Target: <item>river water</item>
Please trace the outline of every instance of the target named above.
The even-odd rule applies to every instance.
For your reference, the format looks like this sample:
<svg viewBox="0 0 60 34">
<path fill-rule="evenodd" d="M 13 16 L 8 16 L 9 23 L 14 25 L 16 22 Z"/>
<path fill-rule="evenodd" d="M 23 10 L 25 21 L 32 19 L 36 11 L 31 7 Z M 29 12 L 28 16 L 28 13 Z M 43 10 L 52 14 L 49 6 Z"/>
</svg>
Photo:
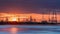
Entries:
<svg viewBox="0 0 60 34">
<path fill-rule="evenodd" d="M 60 34 L 60 26 L 55 26 L 51 25 L 53 26 L 47 25 L 0 25 L 0 34 Z"/>
</svg>

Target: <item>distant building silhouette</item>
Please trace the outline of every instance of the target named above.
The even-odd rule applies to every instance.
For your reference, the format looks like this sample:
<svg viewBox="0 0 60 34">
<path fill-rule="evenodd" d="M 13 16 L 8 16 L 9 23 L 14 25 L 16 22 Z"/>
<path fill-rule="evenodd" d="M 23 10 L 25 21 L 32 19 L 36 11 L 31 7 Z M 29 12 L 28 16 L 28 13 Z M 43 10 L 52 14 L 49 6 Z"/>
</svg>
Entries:
<svg viewBox="0 0 60 34">
<path fill-rule="evenodd" d="M 31 15 L 30 18 L 30 22 L 34 21 L 33 20 Z"/>
<path fill-rule="evenodd" d="M 26 19 L 26 23 L 27 22 L 30 20 Z"/>
<path fill-rule="evenodd" d="M 20 22 L 20 18 L 18 16 L 18 22 Z"/>
<path fill-rule="evenodd" d="M 33 19 L 34 22 L 36 22 L 36 19 Z"/>
<path fill-rule="evenodd" d="M 8 17 L 4 17 L 6 18 L 6 22 L 8 22 Z"/>
</svg>

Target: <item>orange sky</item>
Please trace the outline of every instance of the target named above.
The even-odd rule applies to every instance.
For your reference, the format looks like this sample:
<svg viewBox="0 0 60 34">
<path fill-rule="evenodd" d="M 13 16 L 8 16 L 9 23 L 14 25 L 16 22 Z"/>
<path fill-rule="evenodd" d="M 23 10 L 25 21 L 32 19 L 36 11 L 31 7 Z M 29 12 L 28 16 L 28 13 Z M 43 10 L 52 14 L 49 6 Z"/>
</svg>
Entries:
<svg viewBox="0 0 60 34">
<path fill-rule="evenodd" d="M 18 19 L 18 16 L 21 20 L 22 22 L 24 18 L 25 19 L 30 19 L 30 16 L 32 16 L 32 19 L 36 19 L 37 22 L 41 22 L 39 21 L 43 20 L 42 16 L 43 16 L 42 14 L 34 14 L 36 13 L 28 14 L 10 14 L 4 13 L 0 13 L 0 17 L 8 17 L 9 21 L 18 21 L 17 17 Z M 48 16 L 50 15 L 47 14 L 44 14 L 44 18 L 44 20 L 47 20 L 48 21 L 50 17 L 51 20 L 53 15 Z M 57 19 L 59 23 L 60 17 L 59 19 L 60 16 L 58 15 L 57 14 Z M 6 19 L 4 18 L 0 18 L 0 20 Z"/>
</svg>

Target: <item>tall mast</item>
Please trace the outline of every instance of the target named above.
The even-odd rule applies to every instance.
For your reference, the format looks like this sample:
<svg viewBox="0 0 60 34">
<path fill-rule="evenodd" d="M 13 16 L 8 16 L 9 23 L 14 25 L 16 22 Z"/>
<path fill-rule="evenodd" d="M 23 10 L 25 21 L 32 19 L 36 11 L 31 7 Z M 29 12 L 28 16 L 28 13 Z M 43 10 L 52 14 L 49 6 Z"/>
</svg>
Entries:
<svg viewBox="0 0 60 34">
<path fill-rule="evenodd" d="M 42 12 L 42 21 L 44 21 L 45 20 L 44 16 L 44 12 Z"/>
<path fill-rule="evenodd" d="M 49 11 L 49 23 L 51 23 L 51 18 L 50 20 L 51 14 L 50 9 Z"/>
<path fill-rule="evenodd" d="M 53 10 L 53 14 L 51 15 L 53 15 L 52 20 L 53 23 L 57 23 L 57 15 L 55 10 Z"/>
</svg>

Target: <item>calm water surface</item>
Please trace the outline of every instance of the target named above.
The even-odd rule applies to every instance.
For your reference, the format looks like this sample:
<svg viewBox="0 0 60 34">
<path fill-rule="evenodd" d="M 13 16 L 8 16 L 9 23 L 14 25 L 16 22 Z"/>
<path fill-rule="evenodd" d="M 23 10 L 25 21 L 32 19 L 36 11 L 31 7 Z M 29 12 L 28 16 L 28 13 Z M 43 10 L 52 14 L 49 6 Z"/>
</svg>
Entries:
<svg viewBox="0 0 60 34">
<path fill-rule="evenodd" d="M 44 25 L 46 26 L 42 25 L 0 25 L 0 34 L 60 34 L 60 26 L 52 26 L 48 25 L 50 26 Z"/>
</svg>

